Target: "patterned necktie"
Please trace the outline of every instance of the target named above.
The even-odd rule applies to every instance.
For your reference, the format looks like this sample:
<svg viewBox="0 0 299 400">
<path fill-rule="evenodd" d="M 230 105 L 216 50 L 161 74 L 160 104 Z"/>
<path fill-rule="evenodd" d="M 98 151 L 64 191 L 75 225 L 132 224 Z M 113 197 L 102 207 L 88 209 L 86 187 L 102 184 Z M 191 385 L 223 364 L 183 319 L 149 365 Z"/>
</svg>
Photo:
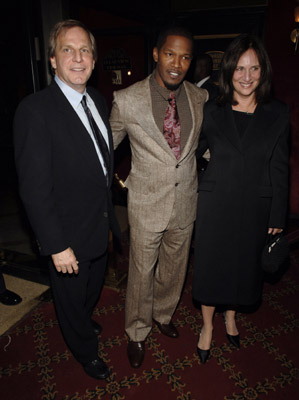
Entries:
<svg viewBox="0 0 299 400">
<path fill-rule="evenodd" d="M 94 136 L 99 149 L 103 158 L 104 163 L 107 173 L 106 177 L 108 183 L 109 179 L 108 177 L 109 171 L 109 167 L 110 161 L 109 150 L 106 142 L 98 126 L 95 121 L 89 108 L 87 105 L 86 100 L 86 96 L 83 96 L 81 103 L 86 114 Z"/>
<path fill-rule="evenodd" d="M 168 100 L 169 104 L 165 114 L 163 129 L 163 133 L 165 138 L 173 152 L 177 160 L 180 158 L 180 137 L 181 127 L 177 110 L 175 96 L 174 92 L 171 92 Z"/>
</svg>

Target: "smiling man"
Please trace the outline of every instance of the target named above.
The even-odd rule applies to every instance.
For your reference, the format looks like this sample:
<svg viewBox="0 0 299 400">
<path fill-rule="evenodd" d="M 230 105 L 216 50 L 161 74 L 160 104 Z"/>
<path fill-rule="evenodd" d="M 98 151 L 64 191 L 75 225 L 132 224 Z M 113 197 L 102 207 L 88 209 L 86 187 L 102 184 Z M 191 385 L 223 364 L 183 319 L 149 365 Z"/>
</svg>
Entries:
<svg viewBox="0 0 299 400">
<path fill-rule="evenodd" d="M 115 148 L 128 133 L 132 154 L 132 164 L 130 173 L 126 181 L 128 192 L 128 210 L 130 229 L 130 259 L 125 312 L 125 329 L 129 339 L 127 351 L 130 365 L 136 369 L 141 366 L 145 353 L 145 340 L 152 328 L 152 320 L 156 323 L 161 333 L 172 338 L 178 337 L 178 332 L 171 319 L 178 303 L 185 277 L 191 238 L 196 211 L 197 191 L 197 178 L 195 154 L 202 123 L 202 110 L 208 96 L 207 92 L 184 80 L 192 59 L 193 37 L 188 31 L 180 27 L 170 27 L 160 33 L 153 55 L 156 67 L 153 73 L 143 81 L 137 83 L 126 89 L 115 92 L 113 106 L 110 118 Z"/>
<path fill-rule="evenodd" d="M 105 364 L 98 356 L 98 336 L 103 328 L 91 318 L 94 307 L 99 297 L 105 274 L 109 228 L 119 235 L 119 229 L 114 215 L 109 193 L 112 178 L 113 160 L 112 139 L 105 100 L 96 90 L 86 86 L 94 67 L 96 59 L 95 39 L 89 30 L 79 21 L 67 20 L 56 24 L 50 33 L 49 42 L 49 58 L 54 76 L 53 80 L 49 87 L 24 99 L 20 104 L 16 112 L 14 124 L 15 158 L 19 180 L 20 194 L 39 245 L 41 255 L 50 256 L 50 273 L 52 290 L 58 319 L 65 340 L 74 356 L 82 365 L 87 374 L 97 379 L 103 379 L 109 377 L 109 370 Z"/>
</svg>

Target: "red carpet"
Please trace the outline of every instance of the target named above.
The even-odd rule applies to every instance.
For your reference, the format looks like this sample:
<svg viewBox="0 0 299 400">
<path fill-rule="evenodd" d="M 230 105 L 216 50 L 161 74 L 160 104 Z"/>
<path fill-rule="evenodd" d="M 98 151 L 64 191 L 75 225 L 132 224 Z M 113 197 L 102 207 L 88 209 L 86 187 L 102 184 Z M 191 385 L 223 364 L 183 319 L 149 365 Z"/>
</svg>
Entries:
<svg viewBox="0 0 299 400">
<path fill-rule="evenodd" d="M 137 370 L 130 368 L 126 355 L 126 337 L 124 333 L 124 307 L 125 289 L 118 292 L 105 287 L 101 299 L 96 309 L 94 318 L 103 325 L 103 332 L 100 337 L 99 352 L 111 369 L 111 377 L 106 381 L 98 381 L 86 376 L 81 366 L 73 359 L 62 338 L 51 301 L 44 302 L 10 332 L 11 343 L 3 350 L 8 341 L 8 336 L 0 338 L 1 353 L 0 370 L 0 398 L 6 400 L 65 399 L 63 400 L 104 399 L 118 400 L 125 399 L 148 400 L 156 399 L 199 400 L 296 400 L 299 395 L 299 254 L 298 248 L 291 252 L 291 265 L 278 283 L 265 284 L 263 303 L 256 312 L 238 314 L 238 325 L 241 337 L 241 350 L 234 350 L 226 341 L 223 319 L 221 313 L 216 315 L 211 359 L 205 365 L 201 365 L 196 355 L 196 343 L 201 324 L 201 315 L 193 305 L 190 293 L 191 289 L 192 267 L 190 269 L 182 299 L 174 317 L 174 322 L 180 333 L 180 337 L 176 339 L 165 338 L 155 326 L 147 341 L 145 361 L 141 368 Z M 126 254 L 119 262 L 127 263 Z"/>
</svg>

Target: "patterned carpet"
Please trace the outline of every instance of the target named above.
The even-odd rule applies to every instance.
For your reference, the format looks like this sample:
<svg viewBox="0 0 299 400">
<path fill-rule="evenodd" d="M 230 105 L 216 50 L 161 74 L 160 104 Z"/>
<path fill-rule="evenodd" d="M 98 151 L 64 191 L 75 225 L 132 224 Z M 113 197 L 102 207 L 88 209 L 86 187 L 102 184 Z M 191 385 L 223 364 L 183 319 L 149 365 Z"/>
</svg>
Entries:
<svg viewBox="0 0 299 400">
<path fill-rule="evenodd" d="M 49 288 L 49 286 L 40 284 L 26 280 L 22 279 L 9 275 L 3 274 L 5 282 L 6 288 L 16 293 L 21 296 L 22 302 L 17 305 L 12 307 L 4 305 L 0 302 L 0 335 L 2 335 L 13 326 L 17 323 L 27 314 L 37 306 L 40 302 L 40 298 Z M 0 265 L 1 268 L 1 262 Z"/>
<path fill-rule="evenodd" d="M 190 266 L 182 298 L 174 317 L 174 322 L 180 333 L 180 337 L 176 339 L 167 338 L 161 334 L 155 325 L 147 341 L 145 361 L 140 369 L 135 370 L 130 367 L 126 357 L 126 348 L 127 340 L 123 330 L 125 289 L 118 291 L 105 287 L 101 299 L 96 308 L 94 317 L 104 328 L 99 340 L 99 353 L 111 369 L 111 377 L 106 381 L 97 381 L 85 375 L 81 366 L 75 361 L 66 347 L 60 332 L 51 298 L 45 300 L 28 316 L 9 332 L 9 336 L 0 337 L 1 356 L 0 367 L 0 391 L 2 400 L 28 400 L 43 399 L 84 400 L 104 399 L 119 400 L 124 399 L 147 400 L 151 399 L 204 400 L 294 400 L 299 397 L 299 251 L 298 246 L 291 251 L 290 266 L 281 278 L 265 284 L 262 304 L 257 311 L 238 314 L 238 325 L 241 337 L 241 350 L 235 350 L 227 342 L 221 313 L 216 314 L 211 358 L 205 365 L 201 365 L 196 354 L 196 345 L 201 323 L 201 315 L 192 303 L 191 295 L 192 261 Z M 118 265 L 127 265 L 128 257 L 125 253 L 117 258 Z"/>
</svg>

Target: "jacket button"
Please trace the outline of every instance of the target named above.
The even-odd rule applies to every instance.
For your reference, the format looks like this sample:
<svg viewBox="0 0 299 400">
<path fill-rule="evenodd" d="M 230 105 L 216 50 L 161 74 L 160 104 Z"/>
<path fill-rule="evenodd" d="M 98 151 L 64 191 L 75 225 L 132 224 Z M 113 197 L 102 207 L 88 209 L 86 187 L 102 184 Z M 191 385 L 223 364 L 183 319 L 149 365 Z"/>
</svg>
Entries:
<svg viewBox="0 0 299 400">
<path fill-rule="evenodd" d="M 108 213 L 106 212 L 103 213 L 104 217 L 108 217 Z"/>
<path fill-rule="evenodd" d="M 176 167 L 177 168 L 181 165 L 177 164 Z"/>
<path fill-rule="evenodd" d="M 179 184 L 180 183 L 175 183 L 176 188 Z"/>
</svg>

